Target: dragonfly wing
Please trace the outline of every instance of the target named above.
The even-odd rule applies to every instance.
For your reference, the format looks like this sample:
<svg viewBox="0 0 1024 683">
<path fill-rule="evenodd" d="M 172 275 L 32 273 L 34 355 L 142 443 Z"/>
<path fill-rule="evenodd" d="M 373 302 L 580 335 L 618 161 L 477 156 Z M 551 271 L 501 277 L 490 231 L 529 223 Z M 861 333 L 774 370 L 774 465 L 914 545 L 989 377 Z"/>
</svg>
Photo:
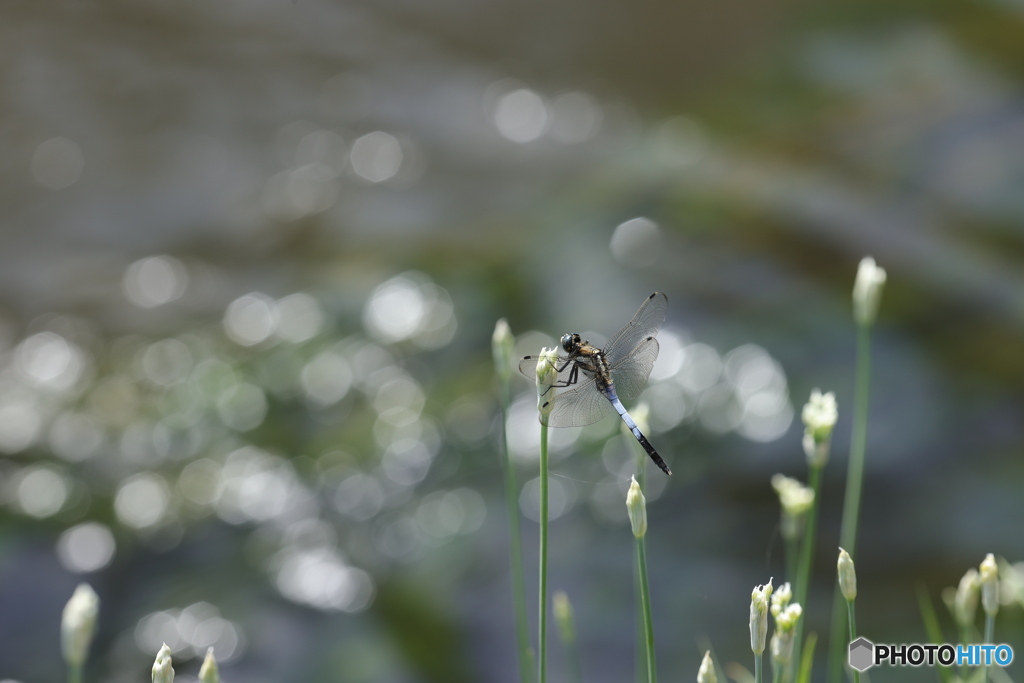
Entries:
<svg viewBox="0 0 1024 683">
<path fill-rule="evenodd" d="M 595 423 L 615 411 L 612 405 L 598 390 L 594 379 L 590 378 L 567 390 L 563 390 L 552 400 L 554 405 L 547 421 L 550 427 L 567 427 L 584 426 Z"/>
<path fill-rule="evenodd" d="M 611 366 L 611 372 L 616 392 L 620 399 L 629 401 L 638 397 L 646 385 L 660 349 L 657 339 L 651 336 L 641 341 L 626 358 Z"/>
<path fill-rule="evenodd" d="M 613 366 L 632 354 L 634 348 L 649 337 L 655 337 L 665 319 L 667 308 L 667 298 L 664 293 L 656 292 L 648 297 L 640 307 L 629 323 L 618 332 L 609 340 L 604 349 L 608 362 Z"/>
<path fill-rule="evenodd" d="M 532 382 L 536 383 L 536 368 L 539 358 L 537 355 L 524 356 L 518 365 L 520 373 Z M 568 357 L 559 357 L 556 366 L 563 369 L 558 374 L 557 384 L 566 384 L 571 373 L 574 363 L 568 361 Z"/>
</svg>

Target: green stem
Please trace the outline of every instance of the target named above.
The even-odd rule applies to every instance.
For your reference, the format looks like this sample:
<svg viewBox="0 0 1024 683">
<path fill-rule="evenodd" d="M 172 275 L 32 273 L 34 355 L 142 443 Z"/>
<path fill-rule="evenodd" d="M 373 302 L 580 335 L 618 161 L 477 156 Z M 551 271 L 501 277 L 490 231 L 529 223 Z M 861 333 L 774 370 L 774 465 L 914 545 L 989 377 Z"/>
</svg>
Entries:
<svg viewBox="0 0 1024 683">
<path fill-rule="evenodd" d="M 847 602 L 849 641 L 850 642 L 856 639 L 856 632 L 855 605 L 854 600 L 848 600 Z M 859 671 L 852 669 L 854 681 L 854 683 L 860 683 Z"/>
<path fill-rule="evenodd" d="M 635 623 L 635 652 L 639 653 L 645 650 L 646 644 L 646 635 L 642 615 L 638 614 Z M 635 672 L 634 674 L 636 683 L 644 683 L 647 679 L 648 674 L 646 658 L 638 655 L 635 658 Z M 640 604 L 643 600 L 643 594 L 640 576 L 640 569 L 637 563 L 634 561 L 634 594 L 635 604 Z"/>
<path fill-rule="evenodd" d="M 857 353 L 857 362 L 853 426 L 846 492 L 844 502 L 844 510 L 841 529 L 840 544 L 851 556 L 856 554 L 856 542 L 866 449 L 870 371 L 870 326 L 863 325 L 858 328 Z"/>
<path fill-rule="evenodd" d="M 797 580 L 798 572 L 800 543 L 798 538 L 794 537 L 784 539 L 785 549 L 785 554 L 786 578 L 793 582 L 794 587 L 797 586 Z"/>
<path fill-rule="evenodd" d="M 68 672 L 68 683 L 81 683 L 82 677 L 82 665 L 69 665 Z"/>
<path fill-rule="evenodd" d="M 815 548 L 816 532 L 816 524 L 819 510 L 822 470 L 822 466 L 811 466 L 809 473 L 809 482 L 814 494 L 814 500 L 807 516 L 796 579 L 795 599 L 796 603 L 800 604 L 806 615 L 808 608 L 807 600 L 811 575 L 812 560 Z M 804 619 L 800 619 L 797 624 L 795 636 L 794 653 L 791 662 L 800 662 L 803 641 Z M 791 672 L 794 667 L 787 667 Z"/>
<path fill-rule="evenodd" d="M 762 662 L 763 654 L 755 654 L 755 683 L 762 683 Z"/>
<path fill-rule="evenodd" d="M 641 537 L 636 539 L 637 559 L 641 590 L 641 601 L 645 634 L 645 642 L 647 669 L 647 683 L 656 683 L 657 678 L 655 660 L 653 625 L 651 614 L 650 595 L 648 581 L 644 539 Z"/>
<path fill-rule="evenodd" d="M 814 498 L 811 508 L 808 512 L 800 555 L 799 565 L 796 577 L 796 602 L 807 610 L 807 597 L 811 574 L 811 567 L 814 551 L 816 531 L 816 524 L 819 506 L 822 467 L 811 467 L 809 475 L 811 487 L 814 493 Z M 797 623 L 802 626 L 802 621 Z"/>
<path fill-rule="evenodd" d="M 986 613 L 985 626 L 985 644 L 991 645 L 994 641 L 994 625 L 995 615 Z M 982 683 L 988 683 L 989 679 L 989 668 L 988 659 L 986 659 L 983 665 L 984 674 Z"/>
<path fill-rule="evenodd" d="M 857 331 L 857 353 L 853 421 L 847 479 L 840 539 L 840 544 L 850 555 L 855 555 L 867 436 L 867 420 L 870 371 L 870 325 L 859 325 Z M 844 645 L 842 641 L 842 597 L 837 584 L 834 595 L 833 612 L 829 659 L 829 682 L 839 683 L 841 677 Z"/>
<path fill-rule="evenodd" d="M 515 619 L 520 678 L 521 683 L 530 683 L 532 663 L 529 651 L 529 638 L 526 611 L 525 585 L 522 558 L 522 542 L 518 500 L 518 489 L 514 467 L 508 446 L 507 431 L 508 416 L 510 401 L 509 374 L 498 371 L 502 416 L 501 442 L 505 481 L 505 492 L 510 542 L 510 557 L 514 615 Z"/>
<path fill-rule="evenodd" d="M 539 683 L 546 683 L 546 656 L 547 652 L 546 643 L 547 619 L 547 569 L 548 533 L 548 425 L 542 421 L 541 428 L 540 453 L 540 523 L 539 576 L 538 651 L 538 675 L 537 679 Z"/>
<path fill-rule="evenodd" d="M 646 462 L 647 457 L 646 453 L 636 440 L 630 435 L 627 439 L 633 443 L 636 456 L 635 477 L 641 490 L 646 490 L 645 484 Z M 635 651 L 638 653 L 646 649 L 646 637 L 645 628 L 642 618 L 637 618 L 635 622 Z M 635 682 L 642 683 L 647 680 L 648 672 L 646 658 L 636 656 L 635 661 Z M 640 604 L 643 600 L 643 589 L 641 583 L 641 570 L 639 563 L 635 563 L 634 572 L 634 589 L 636 604 Z"/>
</svg>

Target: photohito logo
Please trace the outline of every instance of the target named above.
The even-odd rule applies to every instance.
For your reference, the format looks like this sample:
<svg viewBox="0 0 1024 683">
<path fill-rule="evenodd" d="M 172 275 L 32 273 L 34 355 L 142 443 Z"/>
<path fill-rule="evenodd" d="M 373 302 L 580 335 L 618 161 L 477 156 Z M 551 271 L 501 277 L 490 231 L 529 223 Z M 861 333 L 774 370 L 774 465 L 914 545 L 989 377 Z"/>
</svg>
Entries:
<svg viewBox="0 0 1024 683">
<path fill-rule="evenodd" d="M 891 666 L 962 666 L 998 665 L 1004 667 L 1012 663 L 1014 654 L 1011 646 L 1004 644 L 973 644 L 969 645 L 935 644 L 875 644 L 861 636 L 849 644 L 849 664 L 855 670 L 862 672 L 876 665 L 887 664 Z"/>
</svg>

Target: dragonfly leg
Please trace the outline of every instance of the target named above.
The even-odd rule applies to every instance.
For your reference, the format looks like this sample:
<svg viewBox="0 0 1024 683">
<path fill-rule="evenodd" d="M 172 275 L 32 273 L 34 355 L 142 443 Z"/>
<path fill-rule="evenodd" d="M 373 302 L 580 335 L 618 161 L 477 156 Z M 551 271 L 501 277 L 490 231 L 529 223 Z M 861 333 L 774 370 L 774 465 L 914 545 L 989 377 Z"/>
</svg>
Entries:
<svg viewBox="0 0 1024 683">
<path fill-rule="evenodd" d="M 573 367 L 568 378 L 563 382 L 557 382 L 549 386 L 548 389 L 553 388 L 565 388 L 573 385 L 578 382 L 579 374 L 579 365 L 577 364 L 573 366 Z M 558 371 L 561 372 L 567 366 L 563 365 L 562 369 Z M 547 389 L 543 392 L 543 393 L 547 393 Z"/>
</svg>

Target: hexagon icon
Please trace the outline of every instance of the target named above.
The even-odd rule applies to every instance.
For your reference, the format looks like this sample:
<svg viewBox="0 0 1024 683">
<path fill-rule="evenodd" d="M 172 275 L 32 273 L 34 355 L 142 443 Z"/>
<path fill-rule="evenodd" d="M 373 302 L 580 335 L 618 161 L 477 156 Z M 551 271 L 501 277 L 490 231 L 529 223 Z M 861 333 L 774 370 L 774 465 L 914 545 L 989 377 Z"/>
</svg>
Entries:
<svg viewBox="0 0 1024 683">
<path fill-rule="evenodd" d="M 862 672 L 873 666 L 873 653 L 874 647 L 873 643 L 865 638 L 861 637 L 850 643 L 849 648 L 849 663 L 852 668 L 860 672 Z"/>
</svg>

